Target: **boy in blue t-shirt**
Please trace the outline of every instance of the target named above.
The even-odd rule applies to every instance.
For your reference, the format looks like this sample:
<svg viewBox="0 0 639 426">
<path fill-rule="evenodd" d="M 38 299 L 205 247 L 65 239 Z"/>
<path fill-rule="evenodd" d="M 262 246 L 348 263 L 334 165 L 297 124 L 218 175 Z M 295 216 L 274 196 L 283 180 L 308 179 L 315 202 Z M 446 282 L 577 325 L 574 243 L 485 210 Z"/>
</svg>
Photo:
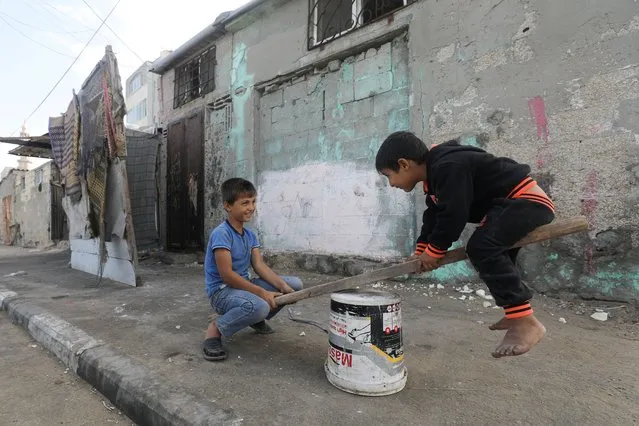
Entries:
<svg viewBox="0 0 639 426">
<path fill-rule="evenodd" d="M 205 260 L 205 280 L 207 294 L 212 307 L 219 315 L 208 327 L 203 347 L 203 357 L 210 361 L 224 360 L 227 355 L 221 341 L 222 336 L 229 337 L 244 328 L 249 326 L 262 335 L 274 332 L 265 321 L 278 313 L 281 308 L 276 307 L 275 296 L 300 290 L 303 286 L 300 278 L 279 276 L 266 265 L 260 253 L 258 239 L 254 232 L 243 225 L 250 221 L 256 209 L 256 190 L 252 182 L 239 178 L 232 178 L 222 183 L 222 195 L 227 219 L 212 231 L 206 251 Z M 253 268 L 260 278 L 249 279 L 249 265 Z"/>
</svg>

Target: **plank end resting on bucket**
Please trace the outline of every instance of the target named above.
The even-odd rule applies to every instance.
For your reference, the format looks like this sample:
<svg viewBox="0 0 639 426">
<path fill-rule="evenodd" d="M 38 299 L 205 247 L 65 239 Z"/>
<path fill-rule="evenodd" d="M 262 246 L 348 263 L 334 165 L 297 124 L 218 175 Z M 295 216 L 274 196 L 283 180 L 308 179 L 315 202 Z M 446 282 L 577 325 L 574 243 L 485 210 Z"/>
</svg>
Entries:
<svg viewBox="0 0 639 426">
<path fill-rule="evenodd" d="M 275 299 L 279 306 L 297 302 L 301 300 L 367 284 L 377 281 L 414 273 L 418 271 L 419 260 L 413 260 L 406 262 L 375 270 L 351 277 L 341 279 L 312 287 L 293 293 L 280 296 Z M 515 244 L 513 247 L 519 247 L 588 230 L 588 221 L 583 215 L 571 218 L 559 219 L 549 224 L 539 227 Z M 464 246 L 450 251 L 449 250 L 439 265 L 444 265 L 457 262 L 467 258 Z"/>
</svg>

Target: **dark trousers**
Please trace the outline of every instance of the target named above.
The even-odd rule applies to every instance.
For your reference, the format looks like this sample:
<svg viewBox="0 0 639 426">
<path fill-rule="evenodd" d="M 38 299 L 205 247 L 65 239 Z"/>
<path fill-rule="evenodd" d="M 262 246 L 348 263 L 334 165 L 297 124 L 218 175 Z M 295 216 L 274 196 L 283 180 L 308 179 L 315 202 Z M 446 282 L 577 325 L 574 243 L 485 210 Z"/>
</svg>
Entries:
<svg viewBox="0 0 639 426">
<path fill-rule="evenodd" d="M 523 199 L 497 199 L 483 221 L 470 238 L 466 247 L 467 255 L 482 280 L 486 283 L 498 306 L 506 307 L 520 305 L 532 299 L 532 291 L 522 281 L 515 262 L 519 249 L 511 249 L 512 245 L 538 227 L 550 223 L 554 218 L 554 213 L 547 207 L 539 203 Z"/>
</svg>

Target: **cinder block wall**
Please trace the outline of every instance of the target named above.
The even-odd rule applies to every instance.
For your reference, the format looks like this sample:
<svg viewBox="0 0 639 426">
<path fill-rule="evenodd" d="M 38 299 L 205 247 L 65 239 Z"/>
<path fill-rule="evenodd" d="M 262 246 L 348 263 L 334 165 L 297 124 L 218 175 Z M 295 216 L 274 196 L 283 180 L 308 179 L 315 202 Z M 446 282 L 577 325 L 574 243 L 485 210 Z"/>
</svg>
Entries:
<svg viewBox="0 0 639 426">
<path fill-rule="evenodd" d="M 345 59 L 331 61 L 326 68 L 312 71 L 280 85 L 270 86 L 260 101 L 260 139 L 258 167 L 259 173 L 260 205 L 258 225 L 266 246 L 289 251 L 309 250 L 332 254 L 365 255 L 371 257 L 399 256 L 409 250 L 415 235 L 412 198 L 406 194 L 391 190 L 384 179 L 378 175 L 373 166 L 376 150 L 388 132 L 409 128 L 408 51 L 406 37 L 402 37 Z"/>
</svg>

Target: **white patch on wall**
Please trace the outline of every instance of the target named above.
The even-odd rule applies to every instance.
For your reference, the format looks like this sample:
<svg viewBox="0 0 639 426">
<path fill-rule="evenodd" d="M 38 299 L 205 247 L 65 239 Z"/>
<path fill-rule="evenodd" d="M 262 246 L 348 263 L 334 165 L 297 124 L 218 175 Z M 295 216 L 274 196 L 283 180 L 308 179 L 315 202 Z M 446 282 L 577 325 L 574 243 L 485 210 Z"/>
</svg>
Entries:
<svg viewBox="0 0 639 426">
<path fill-rule="evenodd" d="M 633 33 L 639 31 L 639 15 L 632 17 L 632 19 L 624 24 L 617 30 L 611 28 L 605 32 L 601 34 L 600 38 L 603 40 L 616 37 L 620 37 L 628 35 Z"/>
<path fill-rule="evenodd" d="M 508 51 L 503 48 L 498 48 L 488 52 L 476 60 L 475 65 L 475 71 L 479 72 L 498 67 L 504 65 L 508 63 Z"/>
<path fill-rule="evenodd" d="M 464 92 L 461 97 L 457 98 L 451 100 L 452 105 L 455 107 L 459 107 L 469 105 L 474 101 L 478 94 L 476 87 L 469 85 Z"/>
<path fill-rule="evenodd" d="M 518 63 L 524 63 L 528 62 L 533 59 L 534 55 L 534 51 L 528 43 L 526 39 L 521 39 L 514 42 L 512 49 L 514 60 Z"/>
<path fill-rule="evenodd" d="M 357 170 L 355 163 L 320 163 L 310 164 L 283 171 L 268 171 L 261 173 L 258 191 L 258 223 L 264 247 L 276 251 L 294 251 L 299 250 L 346 255 L 359 255 L 369 257 L 394 257 L 403 255 L 392 241 L 399 221 L 413 215 L 410 195 L 388 186 L 385 178 L 373 170 Z M 408 233 L 406 238 L 412 238 Z"/>
<path fill-rule="evenodd" d="M 437 54 L 437 58 L 438 62 L 442 63 L 452 58 L 455 52 L 456 48 L 456 43 L 455 45 L 454 43 L 440 49 Z"/>
</svg>

